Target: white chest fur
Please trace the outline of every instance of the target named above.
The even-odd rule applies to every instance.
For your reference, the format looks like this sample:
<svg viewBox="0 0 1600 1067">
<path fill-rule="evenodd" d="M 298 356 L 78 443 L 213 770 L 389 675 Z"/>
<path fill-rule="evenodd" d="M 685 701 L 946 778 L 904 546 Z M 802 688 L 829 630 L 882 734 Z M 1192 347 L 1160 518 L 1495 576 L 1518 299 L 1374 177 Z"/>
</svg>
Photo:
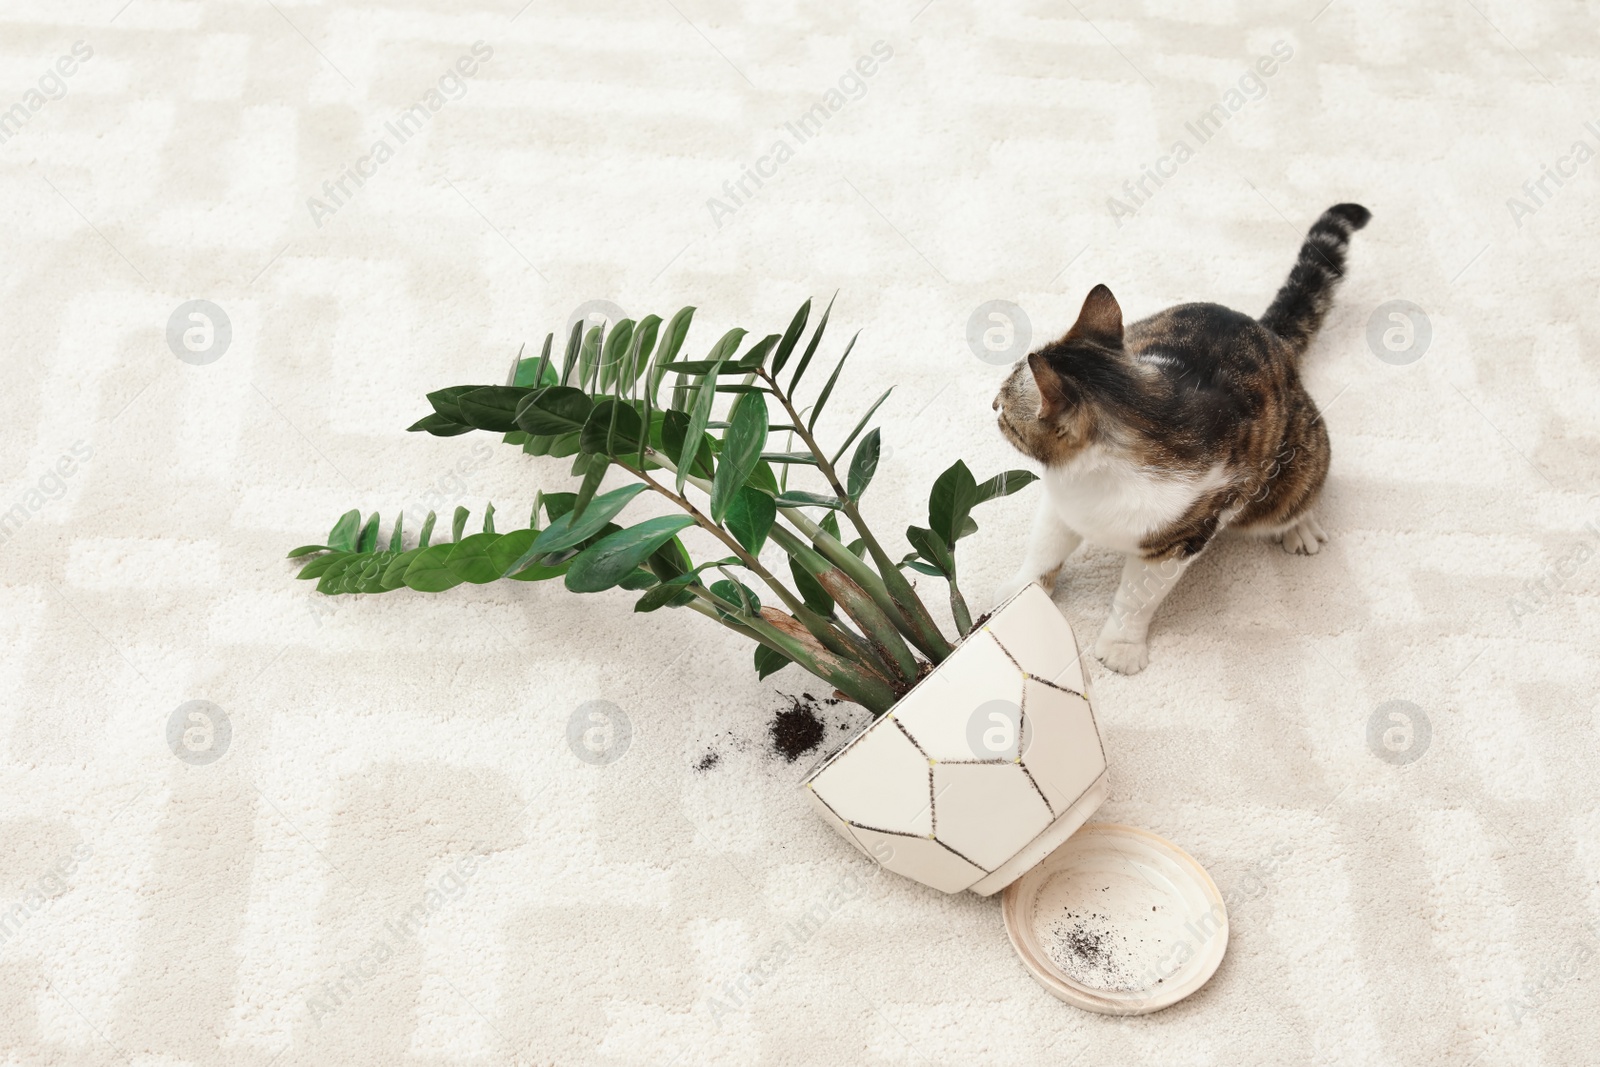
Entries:
<svg viewBox="0 0 1600 1067">
<path fill-rule="evenodd" d="M 1220 486 L 1226 479 L 1220 465 L 1200 475 L 1167 473 L 1142 467 L 1119 457 L 1096 450 L 1084 453 L 1065 466 L 1046 470 L 1042 479 L 1049 502 L 1063 523 L 1084 539 L 1111 550 L 1133 555 L 1147 535 L 1172 524 L 1186 513 L 1199 496 Z"/>
</svg>

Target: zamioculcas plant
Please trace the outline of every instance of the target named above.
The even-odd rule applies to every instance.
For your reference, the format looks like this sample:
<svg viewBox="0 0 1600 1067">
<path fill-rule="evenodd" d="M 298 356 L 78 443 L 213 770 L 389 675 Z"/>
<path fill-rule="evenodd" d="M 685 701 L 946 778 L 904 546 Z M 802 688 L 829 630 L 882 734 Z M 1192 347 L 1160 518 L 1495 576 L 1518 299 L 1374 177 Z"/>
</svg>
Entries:
<svg viewBox="0 0 1600 1067">
<path fill-rule="evenodd" d="M 575 323 L 558 361 L 549 335 L 538 358 L 517 358 L 506 385 L 457 385 L 427 395 L 434 411 L 409 428 L 445 437 L 485 429 L 534 456 L 571 457 L 576 492 L 538 494 L 526 528 L 499 532 L 493 505 L 486 506 L 480 532 L 467 534 L 468 509 L 456 508 L 449 541 L 434 541 L 435 514 L 428 514 L 415 547 L 406 548 L 399 517 L 382 549 L 378 516 L 347 512 L 334 526 L 325 544 L 295 548 L 290 558 L 322 552 L 299 572 L 323 593 L 377 593 L 404 587 L 431 592 L 504 578 L 534 582 L 558 578 L 573 592 L 591 593 L 620 588 L 641 593 L 634 610 L 691 609 L 755 642 L 755 668 L 762 678 L 793 661 L 876 714 L 884 713 L 953 648 L 903 572 L 907 569 L 945 579 L 958 641 L 974 628 L 957 580 L 956 543 L 978 529 L 969 512 L 978 504 L 1017 491 L 1036 476 L 1012 469 L 980 483 L 960 460 L 937 477 L 929 497 L 927 524 L 905 530 L 912 552 L 896 559 L 863 519 L 860 505 L 878 466 L 881 432 L 868 424 L 893 389 L 876 398 L 839 446 L 825 450 L 814 433 L 856 342 L 854 337 L 811 399 L 800 397 L 826 328 L 831 304 L 801 348 L 812 307 L 808 299 L 783 333 L 765 336 L 738 354 L 747 331 L 729 330 L 702 359 L 679 359 L 695 308 L 683 308 L 665 326 L 657 315 L 587 329 Z M 646 491 L 670 501 L 678 512 L 624 526 L 617 521 L 633 499 Z M 697 526 L 719 545 L 712 560 L 693 560 L 679 534 Z M 790 488 L 790 474 L 798 466 L 816 471 L 818 490 Z M 770 543 L 787 555 L 787 576 L 770 570 L 761 555 Z M 614 469 L 632 477 L 630 484 L 601 493 L 602 480 Z"/>
</svg>

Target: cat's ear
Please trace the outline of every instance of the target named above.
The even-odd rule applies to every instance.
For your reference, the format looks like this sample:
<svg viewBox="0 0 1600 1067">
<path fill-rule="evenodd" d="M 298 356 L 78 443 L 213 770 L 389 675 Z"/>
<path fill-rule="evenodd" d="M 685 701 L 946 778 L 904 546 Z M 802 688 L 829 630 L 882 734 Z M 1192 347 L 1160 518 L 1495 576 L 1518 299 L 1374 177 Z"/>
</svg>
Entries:
<svg viewBox="0 0 1600 1067">
<path fill-rule="evenodd" d="M 1121 348 L 1123 341 L 1123 320 L 1120 306 L 1109 288 L 1103 284 L 1098 284 L 1088 294 L 1076 322 L 1066 334 L 1062 341 L 1077 340 L 1089 341 L 1109 348 Z"/>
<path fill-rule="evenodd" d="M 1040 398 L 1040 404 L 1037 419 L 1043 422 L 1050 422 L 1073 405 L 1073 389 L 1064 377 L 1052 367 L 1048 359 L 1039 351 L 1027 356 Z"/>
</svg>

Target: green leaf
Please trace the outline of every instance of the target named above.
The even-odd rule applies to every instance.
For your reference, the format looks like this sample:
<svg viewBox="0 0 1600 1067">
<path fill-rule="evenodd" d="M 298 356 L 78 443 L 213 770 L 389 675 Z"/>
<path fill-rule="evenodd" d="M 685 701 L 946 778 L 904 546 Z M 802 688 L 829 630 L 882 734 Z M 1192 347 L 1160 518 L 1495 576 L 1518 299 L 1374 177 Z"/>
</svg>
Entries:
<svg viewBox="0 0 1600 1067">
<path fill-rule="evenodd" d="M 379 514 L 375 511 L 369 517 L 359 534 L 356 551 L 362 553 L 369 553 L 375 550 L 378 536 Z"/>
<path fill-rule="evenodd" d="M 837 296 L 837 291 L 824 312 L 800 361 L 790 382 L 789 389 L 791 394 L 796 390 L 815 353 L 828 321 L 834 301 Z"/>
<path fill-rule="evenodd" d="M 402 539 L 402 532 L 404 511 L 397 513 L 388 547 L 391 552 L 398 552 L 403 548 Z"/>
<path fill-rule="evenodd" d="M 714 370 L 702 378 L 695 398 L 694 404 L 684 436 L 686 442 L 699 441 L 709 423 L 714 393 L 716 371 Z M 676 479 L 676 489 L 679 495 L 683 494 L 689 473 L 688 465 L 679 463 Z"/>
<path fill-rule="evenodd" d="M 779 493 L 779 485 L 770 463 L 764 459 L 757 463 L 746 483 L 749 487 L 754 488 L 775 496 Z"/>
<path fill-rule="evenodd" d="M 361 519 L 359 510 L 352 510 L 342 515 L 331 530 L 327 538 L 327 546 L 334 551 L 351 552 L 356 550 Z"/>
<path fill-rule="evenodd" d="M 606 337 L 600 365 L 600 389 L 605 390 L 610 388 L 618 379 L 622 365 L 629 353 L 635 327 L 634 321 L 626 318 L 614 324 L 610 332 Z"/>
<path fill-rule="evenodd" d="M 486 505 L 483 522 L 482 532 L 491 534 L 495 533 L 494 522 L 495 507 L 493 503 L 489 501 Z"/>
<path fill-rule="evenodd" d="M 761 367 L 772 350 L 780 339 L 779 335 L 773 334 L 766 337 L 751 347 L 744 356 L 738 360 L 738 366 L 747 371 L 752 371 Z"/>
<path fill-rule="evenodd" d="M 308 545 L 295 548 L 288 553 L 286 558 L 295 559 L 313 553 L 327 550 L 327 546 L 321 545 Z"/>
<path fill-rule="evenodd" d="M 679 361 L 658 368 L 664 372 L 694 375 L 702 375 L 717 370 L 719 374 L 736 375 L 750 373 L 747 369 L 743 368 L 736 362 L 712 359 Z"/>
<path fill-rule="evenodd" d="M 555 386 L 528 395 L 519 404 L 514 419 L 517 428 L 535 436 L 556 436 L 581 431 L 588 418 L 594 404 L 582 390 L 569 386 Z"/>
<path fill-rule="evenodd" d="M 601 400 L 595 405 L 580 435 L 580 447 L 584 453 L 621 457 L 639 452 L 642 426 L 640 412 L 632 402 L 607 397 Z"/>
<path fill-rule="evenodd" d="M 715 595 L 737 607 L 742 615 L 754 616 L 759 613 L 761 605 L 759 598 L 748 586 L 730 579 L 725 579 L 711 584 L 710 590 Z"/>
<path fill-rule="evenodd" d="M 795 314 L 778 345 L 774 356 L 770 373 L 775 378 L 786 364 L 808 319 L 812 302 L 808 298 Z"/>
<path fill-rule="evenodd" d="M 768 415 L 765 398 L 758 395 L 743 395 L 735 402 L 729 420 L 729 426 L 723 437 L 723 447 L 716 466 L 710 496 L 710 509 L 713 520 L 722 523 L 732 503 L 759 461 L 768 436 Z"/>
<path fill-rule="evenodd" d="M 695 570 L 691 557 L 679 538 L 674 538 L 662 546 L 646 560 L 646 564 L 657 577 L 665 582 Z"/>
<path fill-rule="evenodd" d="M 830 462 L 836 466 L 839 459 L 856 439 L 872 416 L 885 401 L 893 391 L 894 387 L 890 386 L 871 406 L 858 422 Z"/>
<path fill-rule="evenodd" d="M 442 543 L 423 550 L 412 559 L 404 573 L 404 584 L 412 589 L 425 592 L 436 592 L 451 588 L 462 583 L 464 579 L 448 568 L 447 559 L 457 546 L 453 543 Z"/>
<path fill-rule="evenodd" d="M 934 577 L 941 577 L 944 573 L 931 565 L 922 562 L 913 555 L 902 561 L 901 567 L 908 567 L 920 573 Z"/>
<path fill-rule="evenodd" d="M 551 364 L 550 357 L 554 334 L 547 334 L 541 354 L 538 358 L 519 358 L 513 378 L 509 384 L 521 387 L 545 387 L 558 384 L 559 376 L 555 367 Z"/>
<path fill-rule="evenodd" d="M 543 493 L 542 496 L 547 519 L 552 522 L 571 511 L 576 503 L 576 493 L 567 492 Z"/>
<path fill-rule="evenodd" d="M 1038 476 L 1029 471 L 1014 469 L 1002 473 L 978 485 L 975 503 L 981 503 L 1011 494 L 1038 480 Z"/>
<path fill-rule="evenodd" d="M 596 324 L 586 332 L 578 357 L 578 386 L 584 389 L 589 389 L 598 366 L 599 359 L 602 349 L 604 331 L 602 326 Z"/>
<path fill-rule="evenodd" d="M 833 615 L 835 602 L 816 577 L 806 570 L 791 556 L 789 560 L 790 567 L 797 589 L 808 607 L 825 617 Z"/>
<path fill-rule="evenodd" d="M 397 554 L 385 567 L 380 579 L 381 588 L 385 591 L 389 591 L 404 585 L 405 574 L 411 562 L 426 549 L 420 547 Z"/>
<path fill-rule="evenodd" d="M 852 338 L 840 359 L 813 407 L 807 423 L 808 430 L 813 430 L 832 392 L 846 361 L 853 350 L 854 345 L 859 337 L 859 330 Z"/>
<path fill-rule="evenodd" d="M 367 562 L 358 554 L 347 554 L 342 556 L 322 573 L 317 586 L 318 591 L 326 594 L 335 595 L 343 591 L 342 581 L 344 572 L 352 566 L 359 566 Z"/>
<path fill-rule="evenodd" d="M 708 354 L 706 358 L 708 362 L 716 363 L 731 359 L 739 344 L 748 332 L 742 328 L 735 327 L 726 332 Z"/>
<path fill-rule="evenodd" d="M 754 664 L 758 674 L 758 680 L 762 680 L 786 666 L 791 662 L 787 657 L 765 645 L 757 644 L 755 648 Z"/>
<path fill-rule="evenodd" d="M 320 557 L 306 564 L 297 575 L 298 579 L 308 579 L 319 578 L 336 563 L 349 557 L 351 553 L 336 551 L 324 556 Z"/>
<path fill-rule="evenodd" d="M 778 495 L 775 502 L 778 507 L 794 507 L 817 506 L 833 509 L 841 508 L 843 504 L 838 498 L 828 495 L 796 490 L 788 490 Z"/>
<path fill-rule="evenodd" d="M 491 532 L 473 534 L 452 546 L 452 550 L 445 558 L 445 567 L 464 581 L 476 584 L 485 584 L 499 578 L 501 573 L 494 565 L 488 554 L 488 550 L 501 536 Z"/>
<path fill-rule="evenodd" d="M 386 568 L 394 554 L 386 551 L 369 555 L 358 571 L 354 566 L 346 571 L 342 582 L 345 592 L 362 594 L 382 592 L 381 579 Z"/>
<path fill-rule="evenodd" d="M 648 570 L 641 567 L 636 569 L 621 580 L 617 585 L 622 589 L 634 591 L 649 589 L 659 584 L 655 575 Z"/>
<path fill-rule="evenodd" d="M 566 385 L 570 384 L 573 370 L 576 364 L 580 350 L 584 324 L 584 320 L 574 321 L 570 329 L 564 353 L 562 368 L 558 384 Z"/>
<path fill-rule="evenodd" d="M 929 528 L 951 546 L 955 544 L 972 507 L 977 503 L 977 486 L 970 471 L 962 460 L 958 460 L 938 477 L 930 493 L 929 506 Z"/>
<path fill-rule="evenodd" d="M 591 456 L 588 471 L 584 477 L 574 501 L 572 511 L 573 521 L 577 521 L 592 500 L 609 466 L 609 459 L 601 455 Z"/>
<path fill-rule="evenodd" d="M 947 577 L 954 572 L 954 560 L 951 547 L 943 541 L 940 535 L 929 529 L 916 526 L 908 526 L 905 537 L 922 559 L 938 573 Z"/>
<path fill-rule="evenodd" d="M 426 397 L 438 415 L 454 423 L 470 425 L 456 404 L 457 397 L 481 387 L 477 385 L 459 385 L 427 393 Z"/>
<path fill-rule="evenodd" d="M 407 428 L 409 432 L 427 432 L 434 436 L 447 437 L 459 435 L 473 431 L 474 427 L 450 419 L 437 413 L 433 413 L 419 420 Z"/>
<path fill-rule="evenodd" d="M 691 416 L 684 412 L 670 410 L 664 413 L 660 432 L 662 449 L 675 466 L 683 467 L 682 455 Z M 710 438 L 703 432 L 690 474 L 694 476 L 709 479 L 714 472 L 713 453 Z"/>
<path fill-rule="evenodd" d="M 725 521 L 726 527 L 751 555 L 758 556 L 765 543 L 776 516 L 776 505 L 772 496 L 747 485 L 741 487 L 727 510 Z"/>
<path fill-rule="evenodd" d="M 530 455 L 547 456 L 554 458 L 563 458 L 577 454 L 580 450 L 581 430 L 555 436 L 542 435 L 530 438 L 523 448 L 524 452 Z"/>
<path fill-rule="evenodd" d="M 630 360 L 625 384 L 631 388 L 634 382 L 638 380 L 649 365 L 662 320 L 659 316 L 653 314 L 647 316 L 639 322 L 635 330 L 630 352 Z"/>
<path fill-rule="evenodd" d="M 594 498 L 579 518 L 571 510 L 552 520 L 549 525 L 526 550 L 526 558 L 519 557 L 510 569 L 515 569 L 535 556 L 549 554 L 578 545 L 592 536 L 617 515 L 636 496 L 647 488 L 643 483 L 634 482 Z"/>
<path fill-rule="evenodd" d="M 694 599 L 694 594 L 688 591 L 688 587 L 698 582 L 697 574 L 690 572 L 662 582 L 651 589 L 636 602 L 634 610 L 637 614 L 651 612 L 666 606 L 681 606 Z"/>
<path fill-rule="evenodd" d="M 686 307 L 679 310 L 668 323 L 661 339 L 661 346 L 655 358 L 655 366 L 647 383 L 648 392 L 654 397 L 666 373 L 661 369 L 675 359 L 683 344 L 695 311 L 694 307 Z"/>
<path fill-rule="evenodd" d="M 694 523 L 694 519 L 685 515 L 669 515 L 649 520 L 606 536 L 577 555 L 572 561 L 565 578 L 566 587 L 573 592 L 598 592 L 617 585 L 646 559 L 681 530 Z"/>
<path fill-rule="evenodd" d="M 879 460 L 880 444 L 880 430 L 874 427 L 863 439 L 852 458 L 847 478 L 847 490 L 852 501 L 859 501 L 866 490 L 876 472 Z"/>
<path fill-rule="evenodd" d="M 435 526 L 437 516 L 435 512 L 430 511 L 425 519 L 423 527 L 419 536 L 419 547 L 428 547 L 431 535 Z"/>
<path fill-rule="evenodd" d="M 501 433 L 511 432 L 520 429 L 515 419 L 520 404 L 533 393 L 530 389 L 512 386 L 484 386 L 463 393 L 456 398 L 455 405 L 462 416 L 461 420 L 476 428 Z"/>
<path fill-rule="evenodd" d="M 452 542 L 460 542 L 464 533 L 465 525 L 470 513 L 465 506 L 456 506 L 452 526 Z"/>
<path fill-rule="evenodd" d="M 770 463 L 789 464 L 817 465 L 817 459 L 811 452 L 766 452 L 761 455 L 762 459 Z"/>
<path fill-rule="evenodd" d="M 514 564 L 520 560 L 540 534 L 539 530 L 531 528 L 512 531 L 500 536 L 488 546 L 486 554 L 489 561 L 498 576 L 503 576 L 512 570 Z"/>
</svg>

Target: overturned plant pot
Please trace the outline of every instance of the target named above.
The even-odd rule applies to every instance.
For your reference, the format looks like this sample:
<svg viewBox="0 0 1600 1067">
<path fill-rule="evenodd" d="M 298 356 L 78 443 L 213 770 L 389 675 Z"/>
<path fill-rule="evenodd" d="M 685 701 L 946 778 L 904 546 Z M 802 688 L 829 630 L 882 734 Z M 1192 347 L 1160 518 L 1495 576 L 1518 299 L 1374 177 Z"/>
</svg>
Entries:
<svg viewBox="0 0 1600 1067">
<path fill-rule="evenodd" d="M 1072 629 L 1042 588 L 1031 584 L 1002 605 L 905 696 L 810 773 L 802 784 L 821 816 L 844 837 L 885 868 L 947 893 L 968 890 L 987 896 L 1004 889 L 1066 841 L 1108 797 L 1107 765 L 1088 693 L 1087 678 Z"/>
</svg>

